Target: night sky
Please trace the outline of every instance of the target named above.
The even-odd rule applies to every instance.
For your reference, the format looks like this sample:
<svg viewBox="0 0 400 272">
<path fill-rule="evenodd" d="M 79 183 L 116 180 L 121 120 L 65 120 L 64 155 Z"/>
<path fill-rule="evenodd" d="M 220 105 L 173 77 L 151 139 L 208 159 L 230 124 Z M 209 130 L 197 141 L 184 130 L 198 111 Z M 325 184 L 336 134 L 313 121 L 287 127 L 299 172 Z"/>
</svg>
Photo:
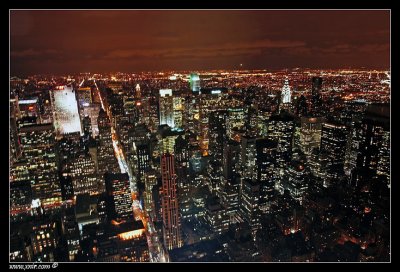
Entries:
<svg viewBox="0 0 400 272">
<path fill-rule="evenodd" d="M 278 69 L 299 67 L 318 68 L 357 68 L 390 69 L 390 11 L 384 11 L 195 11 L 27 11 L 11 10 L 10 15 L 10 55 L 11 75 L 58 74 L 81 72 L 132 72 L 162 70 L 265 69 Z"/>
</svg>

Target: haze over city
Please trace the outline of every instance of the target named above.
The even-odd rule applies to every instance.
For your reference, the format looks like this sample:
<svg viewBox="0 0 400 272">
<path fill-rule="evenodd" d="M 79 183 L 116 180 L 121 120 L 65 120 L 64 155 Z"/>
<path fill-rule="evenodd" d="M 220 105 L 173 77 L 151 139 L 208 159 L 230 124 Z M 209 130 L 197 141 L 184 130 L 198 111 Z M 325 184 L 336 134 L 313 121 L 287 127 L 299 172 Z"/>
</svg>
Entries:
<svg viewBox="0 0 400 272">
<path fill-rule="evenodd" d="M 295 10 L 238 10 L 176 11 L 126 10 L 109 11 L 89 10 L 52 10 L 32 11 L 10 10 L 11 58 L 11 75 L 48 74 L 59 74 L 75 72 L 132 72 L 170 70 L 256 69 L 317 68 L 327 69 L 335 68 L 389 69 L 390 11 L 336 10 L 309 11 Z"/>
</svg>

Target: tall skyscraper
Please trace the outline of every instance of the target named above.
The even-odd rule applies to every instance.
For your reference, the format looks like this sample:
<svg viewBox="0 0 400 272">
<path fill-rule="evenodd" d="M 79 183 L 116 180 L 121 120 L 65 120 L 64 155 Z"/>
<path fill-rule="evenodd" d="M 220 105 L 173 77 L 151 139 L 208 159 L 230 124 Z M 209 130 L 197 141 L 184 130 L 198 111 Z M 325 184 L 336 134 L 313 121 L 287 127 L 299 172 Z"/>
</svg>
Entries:
<svg viewBox="0 0 400 272">
<path fill-rule="evenodd" d="M 320 147 L 321 139 L 321 130 L 323 119 L 324 118 L 316 117 L 302 117 L 301 119 L 300 142 L 300 146 L 303 152 L 308 156 L 310 156 L 313 148 L 318 148 Z"/>
<path fill-rule="evenodd" d="M 92 136 L 93 137 L 94 137 L 98 136 L 99 132 L 98 125 L 98 118 L 101 106 L 99 103 L 93 103 L 88 106 L 83 107 L 81 114 L 81 116 L 87 116 L 90 118 L 91 126 L 92 132 L 91 130 Z"/>
<path fill-rule="evenodd" d="M 379 172 L 389 176 L 390 164 L 388 160 L 390 152 L 390 128 L 389 107 L 386 103 L 382 105 L 370 105 L 367 109 L 365 116 L 361 121 L 355 123 L 353 128 L 351 128 L 348 147 L 346 153 L 346 171 L 348 175 L 354 168 L 366 168 L 375 173 Z"/>
<path fill-rule="evenodd" d="M 104 177 L 105 179 L 107 198 L 107 208 L 110 220 L 118 218 L 128 218 L 133 217 L 132 200 L 130 188 L 130 183 L 128 174 L 125 173 L 121 174 L 106 173 Z"/>
<path fill-rule="evenodd" d="M 174 106 L 172 93 L 172 89 L 160 89 L 159 94 L 160 94 L 159 101 L 159 120 L 160 120 L 159 124 L 162 125 L 166 124 L 172 128 L 176 127 L 175 126 L 174 121 Z"/>
<path fill-rule="evenodd" d="M 232 140 L 236 140 L 234 130 L 236 129 L 238 130 L 243 129 L 245 123 L 244 121 L 245 117 L 244 110 L 242 107 L 236 107 L 234 108 L 229 108 L 228 111 L 228 115 L 226 121 L 227 134 Z"/>
<path fill-rule="evenodd" d="M 226 127 L 227 111 L 216 111 L 209 114 L 209 151 L 210 155 L 212 155 L 214 159 L 218 161 L 222 161 L 223 157 L 223 151 L 224 143 L 226 140 Z"/>
<path fill-rule="evenodd" d="M 159 149 L 158 150 L 160 154 L 169 153 L 173 154 L 174 152 L 175 141 L 178 137 L 180 135 L 184 135 L 184 131 L 181 129 L 172 129 L 168 126 L 166 125 L 162 125 L 164 126 L 159 126 L 159 128 L 158 132 L 161 139 L 158 144 Z"/>
<path fill-rule="evenodd" d="M 241 145 L 240 161 L 241 165 L 241 174 L 242 178 L 247 178 L 251 179 L 255 178 L 256 170 L 256 138 L 251 136 L 245 136 L 242 138 Z"/>
<path fill-rule="evenodd" d="M 320 147 L 322 151 L 326 151 L 331 164 L 336 166 L 343 170 L 344 163 L 345 159 L 345 154 L 347 142 L 348 130 L 346 126 L 340 124 L 330 123 L 322 123 L 321 142 L 321 147 Z"/>
<path fill-rule="evenodd" d="M 183 98 L 178 96 L 179 97 L 173 97 L 173 116 L 174 122 L 173 120 L 174 126 L 174 127 L 179 128 L 183 128 L 183 120 L 184 102 Z"/>
<path fill-rule="evenodd" d="M 55 132 L 52 124 L 44 124 L 40 125 L 28 125 L 20 128 L 19 135 L 23 154 L 23 158 L 27 160 L 27 165 L 33 193 L 33 199 L 39 199 L 44 205 L 51 204 L 61 201 L 61 194 L 60 183 L 57 171 L 57 161 L 55 151 Z"/>
<path fill-rule="evenodd" d="M 174 155 L 168 154 L 163 154 L 161 157 L 161 164 L 162 186 L 162 201 L 161 205 L 162 209 L 163 229 L 164 245 L 169 250 L 181 247 L 183 244 L 181 236 L 181 226 L 179 210 L 178 204 L 177 187 L 177 177 L 175 173 L 175 162 Z"/>
<path fill-rule="evenodd" d="M 285 169 L 284 174 L 283 181 L 282 179 L 284 189 L 289 191 L 292 197 L 302 203 L 308 186 L 308 182 L 306 169 L 303 163 L 298 161 L 292 161 L 290 165 Z"/>
<path fill-rule="evenodd" d="M 138 180 L 143 182 L 142 179 L 147 171 L 150 169 L 150 147 L 148 142 L 140 142 L 136 144 L 135 143 L 136 148 L 138 165 L 137 166 Z"/>
<path fill-rule="evenodd" d="M 270 202 L 274 195 L 275 187 L 279 180 L 279 172 L 277 168 L 277 148 L 278 144 L 274 141 L 269 139 L 257 139 L 255 144 L 256 150 L 256 181 L 260 184 L 261 188 L 260 193 L 260 208 L 264 213 L 269 210 Z"/>
<path fill-rule="evenodd" d="M 182 218 L 189 217 L 190 213 L 190 206 L 191 196 L 190 191 L 192 187 L 191 185 L 191 181 L 189 177 L 189 142 L 185 139 L 183 135 L 179 135 L 175 142 L 175 156 L 176 162 L 177 184 L 177 188 L 179 204 L 179 207 Z"/>
<path fill-rule="evenodd" d="M 135 91 L 135 98 L 137 99 L 141 99 L 141 89 L 139 84 L 136 84 Z"/>
<path fill-rule="evenodd" d="M 226 143 L 224 147 L 223 164 L 223 174 L 225 179 L 233 179 L 238 172 L 240 157 L 240 145 L 238 142 L 234 141 L 231 140 Z"/>
<path fill-rule="evenodd" d="M 261 216 L 260 206 L 261 188 L 261 184 L 255 180 L 247 179 L 243 179 L 241 185 L 241 195 L 240 206 L 239 210 L 241 218 L 249 224 L 252 230 L 253 235 L 261 228 L 261 224 L 260 220 Z"/>
<path fill-rule="evenodd" d="M 292 157 L 292 151 L 294 131 L 295 126 L 293 117 L 287 114 L 275 115 L 270 117 L 268 124 L 267 138 L 274 140 L 278 143 L 277 156 L 277 160 L 280 167 L 284 168 L 287 163 L 289 163 Z"/>
<path fill-rule="evenodd" d="M 153 189 L 156 184 L 157 186 L 157 172 L 154 170 L 150 170 L 144 173 L 144 181 L 145 189 L 143 194 L 144 204 L 144 208 L 149 216 L 150 216 L 154 221 L 156 217 L 155 210 L 155 201 L 153 195 Z"/>
<path fill-rule="evenodd" d="M 73 187 L 75 195 L 87 193 L 93 194 L 97 194 L 102 193 L 98 190 L 103 186 L 99 186 L 100 184 L 99 176 L 97 174 L 95 163 L 91 156 L 82 154 L 78 157 L 74 158 L 67 162 L 68 173 L 72 178 Z"/>
<path fill-rule="evenodd" d="M 291 103 L 291 90 L 290 88 L 288 79 L 286 78 L 283 86 L 281 95 L 282 99 L 282 103 L 284 107 L 285 107 Z"/>
<path fill-rule="evenodd" d="M 114 152 L 112 138 L 110 121 L 105 111 L 101 109 L 99 114 L 98 121 L 99 135 L 98 160 L 98 166 L 99 174 L 102 175 L 106 172 L 119 173 L 120 169 L 116 158 Z"/>
<path fill-rule="evenodd" d="M 198 74 L 192 73 L 190 76 L 190 88 L 194 94 L 200 94 L 200 79 Z"/>
</svg>

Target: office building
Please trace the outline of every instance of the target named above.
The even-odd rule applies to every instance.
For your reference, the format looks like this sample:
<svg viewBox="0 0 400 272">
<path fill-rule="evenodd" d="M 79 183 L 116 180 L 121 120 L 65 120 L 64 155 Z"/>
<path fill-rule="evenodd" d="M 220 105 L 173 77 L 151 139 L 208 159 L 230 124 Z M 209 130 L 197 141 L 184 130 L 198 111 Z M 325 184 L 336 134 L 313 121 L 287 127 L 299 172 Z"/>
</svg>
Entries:
<svg viewBox="0 0 400 272">
<path fill-rule="evenodd" d="M 78 106 L 75 94 L 73 87 L 67 86 L 59 86 L 51 91 L 51 103 L 53 108 L 54 122 L 55 130 L 58 137 L 62 135 L 71 133 L 78 132 L 82 135 L 82 130 Z"/>
<path fill-rule="evenodd" d="M 114 154 L 110 120 L 105 112 L 101 108 L 98 119 L 99 137 L 98 156 L 97 154 L 98 162 L 98 171 L 100 175 L 102 175 L 107 172 L 115 173 L 119 173 L 120 169 L 116 158 Z"/>
<path fill-rule="evenodd" d="M 265 213 L 269 211 L 270 202 L 274 196 L 275 188 L 279 183 L 279 175 L 277 159 L 277 142 L 269 139 L 257 139 L 255 144 L 256 152 L 256 163 L 255 161 L 256 168 L 256 180 L 260 185 L 260 200 L 259 204 L 262 212 Z"/>
<path fill-rule="evenodd" d="M 181 234 L 181 224 L 180 219 L 178 199 L 177 192 L 177 177 L 175 171 L 175 162 L 174 155 L 168 154 L 163 154 L 161 158 L 161 165 L 162 187 L 162 201 L 161 205 L 162 209 L 163 231 L 163 235 L 164 243 L 165 247 L 169 250 L 181 247 L 183 244 Z"/>
<path fill-rule="evenodd" d="M 107 208 L 108 210 L 108 219 L 123 218 L 129 218 L 133 217 L 132 200 L 131 194 L 129 177 L 127 173 L 120 174 L 106 173 L 104 177 L 106 186 L 106 191 L 108 198 Z"/>
<path fill-rule="evenodd" d="M 313 148 L 318 148 L 320 147 L 321 139 L 321 131 L 323 120 L 323 118 L 317 117 L 301 117 L 300 143 L 300 147 L 302 151 L 307 155 L 305 156 L 310 156 L 311 153 Z"/>
<path fill-rule="evenodd" d="M 277 160 L 280 167 L 283 168 L 291 161 L 292 157 L 293 140 L 295 124 L 293 117 L 287 114 L 282 114 L 276 115 L 271 116 L 268 122 L 268 127 L 267 138 L 276 141 L 278 145 L 277 150 Z"/>
<path fill-rule="evenodd" d="M 34 199 L 39 199 L 44 205 L 57 203 L 57 202 L 61 201 L 61 192 L 59 179 L 57 171 L 57 161 L 55 151 L 55 134 L 54 127 L 50 124 L 43 124 L 41 125 L 28 125 L 20 128 L 19 133 L 23 155 L 23 158 L 27 160 L 28 164 L 29 179 L 31 182 L 32 190 Z"/>
<path fill-rule="evenodd" d="M 308 187 L 308 180 L 306 168 L 303 162 L 296 161 L 292 161 L 290 165 L 285 169 L 283 178 L 282 183 L 284 190 L 288 190 L 291 196 L 295 199 L 301 203 L 304 199 L 306 191 Z"/>
<path fill-rule="evenodd" d="M 343 170 L 345 159 L 345 154 L 348 134 L 348 130 L 346 126 L 340 124 L 330 123 L 326 122 L 322 124 L 321 137 L 321 143 L 320 150 L 327 152 L 329 160 L 331 165 L 338 167 Z"/>
<path fill-rule="evenodd" d="M 167 125 L 173 128 L 175 127 L 174 118 L 174 100 L 172 94 L 172 89 L 160 89 L 159 94 L 159 125 Z"/>
</svg>

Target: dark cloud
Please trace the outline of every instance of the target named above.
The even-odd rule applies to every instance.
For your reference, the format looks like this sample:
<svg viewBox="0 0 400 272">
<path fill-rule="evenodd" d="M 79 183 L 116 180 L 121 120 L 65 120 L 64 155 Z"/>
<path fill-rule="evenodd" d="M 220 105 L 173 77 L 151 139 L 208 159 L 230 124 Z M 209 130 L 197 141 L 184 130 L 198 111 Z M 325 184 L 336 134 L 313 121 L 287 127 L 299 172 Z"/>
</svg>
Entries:
<svg viewBox="0 0 400 272">
<path fill-rule="evenodd" d="M 98 72 L 117 71 L 134 72 L 143 70 L 182 69 L 229 69 L 238 68 L 239 63 L 244 63 L 247 69 L 267 68 L 275 69 L 296 67 L 327 68 L 354 67 L 389 68 L 390 44 L 390 11 L 216 11 L 26 11 L 12 10 L 10 14 L 11 74 L 62 73 L 86 71 Z"/>
</svg>

